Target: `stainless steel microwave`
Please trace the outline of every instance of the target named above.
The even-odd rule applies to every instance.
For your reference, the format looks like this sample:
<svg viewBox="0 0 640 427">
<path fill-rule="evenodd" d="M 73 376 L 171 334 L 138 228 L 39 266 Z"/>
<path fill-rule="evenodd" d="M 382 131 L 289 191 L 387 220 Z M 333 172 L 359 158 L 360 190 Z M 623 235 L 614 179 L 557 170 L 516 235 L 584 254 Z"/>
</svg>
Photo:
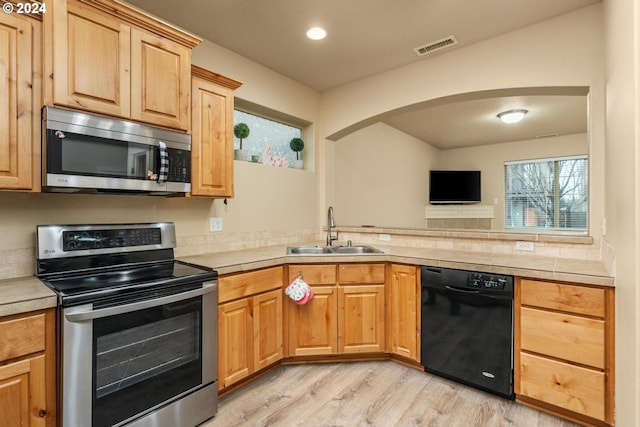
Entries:
<svg viewBox="0 0 640 427">
<path fill-rule="evenodd" d="M 42 116 L 43 124 L 42 150 L 43 158 L 42 189 L 49 192 L 130 193 L 137 194 L 168 195 L 174 193 L 185 193 L 191 191 L 191 138 L 189 134 L 107 117 L 52 107 L 44 107 Z"/>
</svg>

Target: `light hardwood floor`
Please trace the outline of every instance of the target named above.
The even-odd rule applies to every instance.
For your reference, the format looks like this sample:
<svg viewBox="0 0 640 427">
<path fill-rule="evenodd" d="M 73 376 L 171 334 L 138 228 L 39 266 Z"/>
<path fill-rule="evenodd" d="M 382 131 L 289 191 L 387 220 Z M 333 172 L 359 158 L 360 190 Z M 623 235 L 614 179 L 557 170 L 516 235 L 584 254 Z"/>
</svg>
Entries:
<svg viewBox="0 0 640 427">
<path fill-rule="evenodd" d="M 483 426 L 488 427 L 510 426 L 525 427 L 574 427 L 578 425 L 499 397 L 389 361 L 296 365 L 279 367 L 240 389 L 220 399 L 218 415 L 200 427 L 264 426 L 275 427 L 303 426 L 308 427 L 400 426 L 461 427 Z"/>
</svg>

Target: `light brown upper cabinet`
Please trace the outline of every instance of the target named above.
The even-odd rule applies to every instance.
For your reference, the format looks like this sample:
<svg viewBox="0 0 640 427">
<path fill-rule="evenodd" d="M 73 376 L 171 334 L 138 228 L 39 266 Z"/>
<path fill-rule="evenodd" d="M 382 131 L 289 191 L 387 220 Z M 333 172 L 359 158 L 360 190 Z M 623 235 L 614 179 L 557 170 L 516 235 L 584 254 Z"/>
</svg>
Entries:
<svg viewBox="0 0 640 427">
<path fill-rule="evenodd" d="M 234 90 L 240 87 L 241 83 L 192 64 L 192 186 L 191 195 L 196 196 L 225 197 L 233 197 L 234 193 L 233 180 L 233 128 Z"/>
<path fill-rule="evenodd" d="M 2 96 L 0 96 L 0 189 L 38 191 L 40 187 L 40 160 L 39 156 L 40 150 L 41 65 L 41 22 L 34 16 L 1 13 L 0 18 L 0 83 Z"/>
<path fill-rule="evenodd" d="M 47 4 L 47 11 L 44 15 L 45 104 L 52 104 L 135 120 L 155 125 L 189 131 L 191 122 L 190 115 L 191 50 L 202 40 L 194 36 L 147 15 L 123 3 L 110 0 L 58 0 Z"/>
</svg>

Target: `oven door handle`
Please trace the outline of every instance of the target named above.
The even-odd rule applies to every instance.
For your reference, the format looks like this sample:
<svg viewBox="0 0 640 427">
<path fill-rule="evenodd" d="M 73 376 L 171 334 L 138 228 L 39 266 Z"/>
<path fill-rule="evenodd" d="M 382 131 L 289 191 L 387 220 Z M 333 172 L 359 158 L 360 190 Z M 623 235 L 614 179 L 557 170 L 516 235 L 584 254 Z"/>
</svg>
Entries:
<svg viewBox="0 0 640 427">
<path fill-rule="evenodd" d="M 149 300 L 100 309 L 75 312 L 65 314 L 65 318 L 71 322 L 78 322 L 96 319 L 111 316 L 158 306 L 176 302 L 207 294 L 217 289 L 217 283 L 213 282 L 204 283 L 202 288 Z"/>
</svg>

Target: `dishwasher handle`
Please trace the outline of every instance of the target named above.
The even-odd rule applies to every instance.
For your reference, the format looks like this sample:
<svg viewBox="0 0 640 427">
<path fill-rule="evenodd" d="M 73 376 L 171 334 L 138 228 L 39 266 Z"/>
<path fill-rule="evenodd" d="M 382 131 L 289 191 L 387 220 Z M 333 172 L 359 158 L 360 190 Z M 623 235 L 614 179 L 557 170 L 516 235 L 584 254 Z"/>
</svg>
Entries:
<svg viewBox="0 0 640 427">
<path fill-rule="evenodd" d="M 470 290 L 454 287 L 453 287 L 449 285 L 444 285 L 444 288 L 451 291 L 463 293 L 468 294 L 481 294 L 481 291 L 479 290 Z"/>
<path fill-rule="evenodd" d="M 451 285 L 444 285 L 444 289 L 455 293 L 459 293 L 468 295 L 472 295 L 488 299 L 499 300 L 513 300 L 513 297 L 511 295 L 499 294 L 491 294 L 488 292 L 484 292 L 481 290 L 470 290 L 449 286 Z"/>
</svg>

